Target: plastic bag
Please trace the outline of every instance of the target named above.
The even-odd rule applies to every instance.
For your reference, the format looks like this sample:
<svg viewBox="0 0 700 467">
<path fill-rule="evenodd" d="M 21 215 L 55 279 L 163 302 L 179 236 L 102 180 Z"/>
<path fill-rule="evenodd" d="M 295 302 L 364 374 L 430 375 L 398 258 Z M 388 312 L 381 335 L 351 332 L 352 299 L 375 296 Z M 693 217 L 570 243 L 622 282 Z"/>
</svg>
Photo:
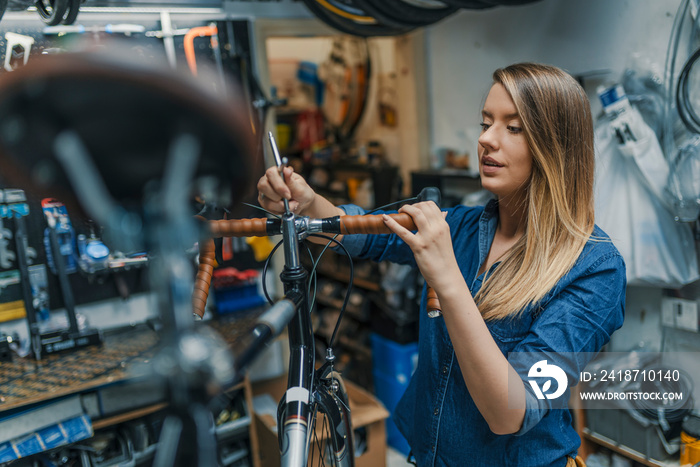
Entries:
<svg viewBox="0 0 700 467">
<path fill-rule="evenodd" d="M 649 285 L 678 288 L 699 278 L 695 244 L 690 225 L 675 222 L 675 217 L 664 200 L 664 192 L 669 170 L 655 133 L 645 124 L 636 109 L 630 108 L 624 114 L 624 121 L 631 133 L 632 138 L 620 138 L 620 119 L 608 119 L 596 127 L 596 168 L 595 191 L 596 222 L 611 238 L 626 262 L 628 285 Z"/>
</svg>

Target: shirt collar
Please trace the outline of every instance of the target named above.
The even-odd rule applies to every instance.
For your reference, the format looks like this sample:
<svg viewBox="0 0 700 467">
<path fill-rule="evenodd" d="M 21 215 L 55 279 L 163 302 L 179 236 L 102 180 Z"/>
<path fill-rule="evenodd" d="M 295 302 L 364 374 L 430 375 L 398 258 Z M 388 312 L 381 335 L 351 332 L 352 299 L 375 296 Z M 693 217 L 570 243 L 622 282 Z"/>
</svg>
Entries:
<svg viewBox="0 0 700 467">
<path fill-rule="evenodd" d="M 479 219 L 479 265 L 484 264 L 493 241 L 498 222 L 498 203 L 497 199 L 490 199 L 486 205 Z"/>
</svg>

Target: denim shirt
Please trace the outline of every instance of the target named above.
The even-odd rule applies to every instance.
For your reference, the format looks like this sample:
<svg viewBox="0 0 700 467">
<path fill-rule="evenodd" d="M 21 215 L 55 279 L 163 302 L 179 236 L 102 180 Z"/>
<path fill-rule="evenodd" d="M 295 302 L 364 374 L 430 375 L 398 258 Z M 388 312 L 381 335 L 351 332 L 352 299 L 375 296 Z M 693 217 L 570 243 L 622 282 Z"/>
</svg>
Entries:
<svg viewBox="0 0 700 467">
<path fill-rule="evenodd" d="M 573 355 L 563 367 L 568 379 L 568 387 L 562 400 L 568 401 L 571 387 L 577 384 L 580 372 L 623 323 L 626 279 L 623 259 L 605 233 L 596 226 L 589 241 L 572 268 L 540 302 L 530 306 L 515 318 L 487 322 L 487 326 L 498 346 L 522 378 L 526 394 L 526 408 L 523 424 L 518 432 L 508 435 L 494 434 L 477 408 L 464 381 L 443 318 L 430 319 L 427 315 L 425 286 L 423 292 L 419 325 L 419 354 L 418 365 L 406 391 L 396 408 L 393 418 L 410 445 L 418 466 L 552 466 L 565 467 L 567 456 L 575 457 L 580 444 L 569 410 L 553 407 L 551 401 L 537 399 L 530 385 L 525 383 L 529 366 L 512 357 L 521 352 L 536 352 L 548 355 L 564 354 Z M 493 200 L 485 207 L 458 206 L 448 210 L 446 220 L 450 228 L 456 258 L 463 276 L 474 297 L 481 286 L 483 275 L 477 277 L 480 265 L 486 260 L 496 230 L 498 214 L 497 202 Z M 397 235 L 346 235 L 342 242 L 352 255 L 375 260 L 417 265 L 410 249 Z M 362 209 L 353 205 L 340 206 L 348 215 L 363 214 Z"/>
</svg>

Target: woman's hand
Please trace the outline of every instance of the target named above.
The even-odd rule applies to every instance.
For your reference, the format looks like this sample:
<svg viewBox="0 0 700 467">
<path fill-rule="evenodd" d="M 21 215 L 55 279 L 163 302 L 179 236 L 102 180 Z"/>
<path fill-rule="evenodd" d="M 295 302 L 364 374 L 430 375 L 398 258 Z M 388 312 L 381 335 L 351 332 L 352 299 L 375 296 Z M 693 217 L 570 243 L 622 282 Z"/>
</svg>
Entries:
<svg viewBox="0 0 700 467">
<path fill-rule="evenodd" d="M 418 229 L 416 233 L 411 232 L 386 215 L 383 216 L 385 224 L 405 242 L 412 250 L 418 266 L 426 282 L 440 295 L 440 290 L 452 283 L 452 279 L 463 279 L 454 254 L 449 227 L 445 220 L 446 212 L 442 212 L 434 202 L 422 202 L 417 204 L 403 206 L 399 211 L 410 215 Z"/>
<path fill-rule="evenodd" d="M 260 206 L 274 213 L 284 213 L 284 199 L 288 200 L 291 211 L 298 215 L 304 215 L 315 218 L 331 217 L 346 214 L 343 210 L 335 206 L 313 190 L 302 176 L 294 172 L 290 166 L 283 169 L 284 181 L 277 167 L 270 167 L 266 172 L 264 176 L 260 178 L 257 185 L 258 193 L 258 201 Z"/>
<path fill-rule="evenodd" d="M 299 215 L 312 204 L 316 195 L 314 191 L 307 183 L 303 177 L 293 171 L 291 167 L 284 167 L 284 181 L 277 167 L 270 167 L 260 179 L 257 184 L 258 194 L 258 201 L 263 208 L 275 213 L 284 213 L 284 204 L 283 199 L 287 199 L 291 210 Z"/>
</svg>

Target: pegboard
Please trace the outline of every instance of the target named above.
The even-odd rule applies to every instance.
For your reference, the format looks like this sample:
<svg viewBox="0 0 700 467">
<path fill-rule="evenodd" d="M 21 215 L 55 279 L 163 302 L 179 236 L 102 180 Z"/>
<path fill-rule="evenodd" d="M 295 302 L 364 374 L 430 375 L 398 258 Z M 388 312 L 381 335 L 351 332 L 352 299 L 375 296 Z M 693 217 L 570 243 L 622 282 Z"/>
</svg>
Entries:
<svg viewBox="0 0 700 467">
<path fill-rule="evenodd" d="M 35 12 L 28 11 L 19 13 L 8 13 L 0 22 L 0 58 L 3 65 L 2 72 L 6 71 L 4 67 L 7 52 L 8 40 L 5 34 L 9 32 L 32 38 L 34 42 L 31 48 L 28 61 L 41 54 L 71 51 L 81 47 L 107 45 L 111 39 L 118 39 L 122 46 L 131 47 L 135 54 L 151 58 L 165 58 L 165 47 L 163 39 L 156 37 L 150 37 L 146 33 L 162 31 L 159 14 L 119 13 L 81 13 L 73 26 L 83 26 L 86 32 L 82 33 L 52 34 L 45 33 L 48 29 Z M 170 14 L 173 29 L 178 33 L 173 38 L 177 64 L 185 64 L 184 41 L 184 32 L 189 28 L 206 25 L 218 19 L 215 15 L 179 14 Z M 194 40 L 198 60 L 213 60 L 212 48 L 206 38 L 199 38 Z M 111 34 L 103 30 L 118 23 L 144 27 L 145 33 L 119 34 Z M 21 57 L 15 56 L 12 60 L 13 66 L 21 66 Z"/>
<path fill-rule="evenodd" d="M 163 39 L 146 33 L 110 34 L 104 30 L 111 25 L 125 24 L 142 26 L 145 32 L 161 31 L 161 16 L 157 13 L 144 14 L 134 13 L 81 13 L 74 26 L 83 26 L 86 32 L 79 34 L 46 34 L 45 26 L 34 11 L 21 12 L 10 12 L 0 22 L 0 80 L 3 74 L 12 73 L 4 68 L 8 48 L 7 33 L 19 34 L 33 40 L 26 62 L 34 61 L 42 54 L 58 54 L 89 45 L 93 47 L 109 47 L 112 38 L 132 50 L 135 56 L 162 60 L 166 60 L 166 51 Z M 189 28 L 217 24 L 219 29 L 219 54 L 215 54 L 209 37 L 199 37 L 194 40 L 196 60 L 198 64 L 207 64 L 214 68 L 219 64 L 228 78 L 237 81 L 242 69 L 250 70 L 251 66 L 241 66 L 242 61 L 250 60 L 249 23 L 243 20 L 227 20 L 220 15 L 207 13 L 197 14 L 183 14 L 171 13 L 170 18 L 174 32 L 173 43 L 178 72 L 188 72 L 184 48 L 184 34 Z M 113 275 L 107 274 L 98 278 L 85 276 L 78 272 L 69 276 L 76 304 L 80 305 L 121 296 L 125 284 L 130 294 L 148 290 L 145 269 L 133 269 L 119 273 L 121 283 L 117 285 Z M 43 237 L 46 225 L 40 205 L 41 200 L 33 198 L 32 193 L 26 192 L 31 212 L 27 220 L 29 246 L 35 249 L 37 254 L 32 264 L 46 264 Z M 64 307 L 57 277 L 49 273 L 50 310 Z M 77 218 L 77 213 L 69 212 L 76 236 L 81 233 L 89 235 L 91 226 L 86 220 Z M 8 62 L 13 67 L 23 66 L 25 56 L 15 52 Z M 6 186 L 0 173 L 0 188 L 24 188 Z M 8 220 L 6 227 L 11 228 L 13 224 Z M 7 302 L 2 296 L 0 302 Z M 14 241 L 10 246 L 14 250 Z"/>
</svg>

